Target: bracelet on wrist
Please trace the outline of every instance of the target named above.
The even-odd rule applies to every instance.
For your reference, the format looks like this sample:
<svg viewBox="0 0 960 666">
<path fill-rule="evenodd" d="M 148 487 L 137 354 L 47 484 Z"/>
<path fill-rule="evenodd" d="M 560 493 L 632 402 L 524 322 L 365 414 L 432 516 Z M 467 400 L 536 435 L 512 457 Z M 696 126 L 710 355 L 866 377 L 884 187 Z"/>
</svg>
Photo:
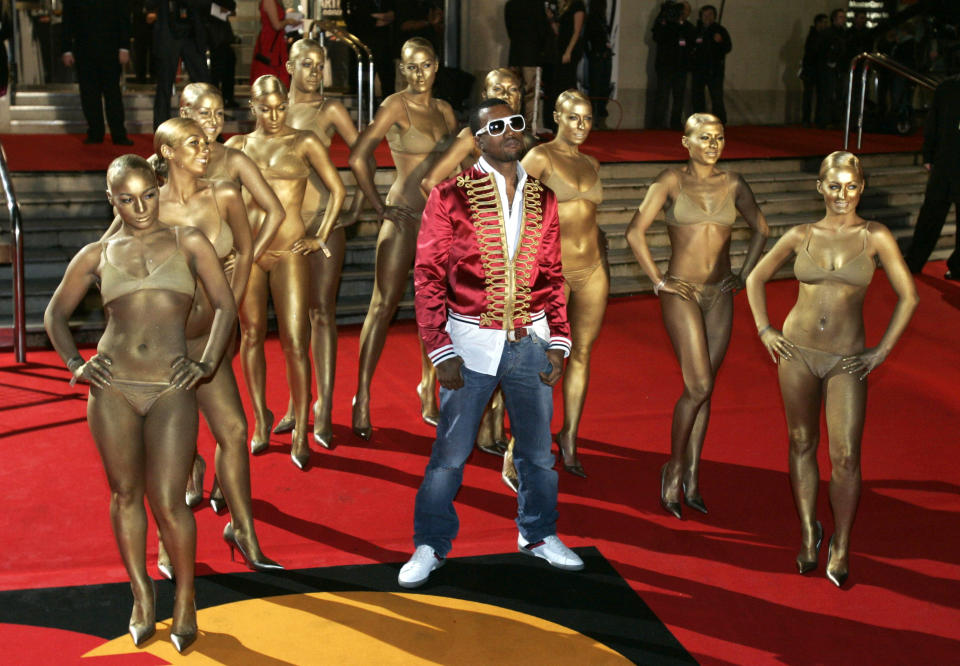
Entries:
<svg viewBox="0 0 960 666">
<path fill-rule="evenodd" d="M 79 354 L 75 356 L 70 358 L 66 363 L 68 370 L 73 373 L 86 362 Z"/>
<path fill-rule="evenodd" d="M 663 277 L 658 283 L 654 285 L 653 290 L 655 296 L 659 296 L 659 291 L 665 286 L 666 282 L 666 277 Z"/>
<path fill-rule="evenodd" d="M 768 324 L 768 325 L 764 327 L 758 331 L 758 336 L 761 337 L 764 333 L 773 328 L 772 325 Z"/>
</svg>

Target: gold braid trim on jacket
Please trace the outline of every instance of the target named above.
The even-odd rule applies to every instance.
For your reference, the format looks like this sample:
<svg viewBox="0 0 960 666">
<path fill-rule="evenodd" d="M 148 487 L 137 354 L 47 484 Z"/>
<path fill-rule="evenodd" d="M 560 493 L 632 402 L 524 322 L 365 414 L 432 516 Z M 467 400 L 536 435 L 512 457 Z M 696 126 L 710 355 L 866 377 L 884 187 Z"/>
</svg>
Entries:
<svg viewBox="0 0 960 666">
<path fill-rule="evenodd" d="M 530 325 L 531 285 L 532 275 L 542 234 L 542 184 L 529 177 L 524 185 L 520 237 L 513 260 L 509 257 L 503 211 L 493 174 L 488 174 L 482 178 L 471 180 L 463 176 L 457 176 L 457 186 L 466 190 L 467 200 L 479 247 L 485 283 L 486 309 L 480 316 L 480 326 L 499 324 L 502 329 L 512 329 L 517 321 L 522 325 Z"/>
</svg>

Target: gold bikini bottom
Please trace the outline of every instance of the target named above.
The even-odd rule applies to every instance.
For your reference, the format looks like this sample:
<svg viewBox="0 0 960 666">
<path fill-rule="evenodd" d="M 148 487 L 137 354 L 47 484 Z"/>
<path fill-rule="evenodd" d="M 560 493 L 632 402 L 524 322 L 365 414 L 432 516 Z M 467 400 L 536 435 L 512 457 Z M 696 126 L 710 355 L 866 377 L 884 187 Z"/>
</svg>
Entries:
<svg viewBox="0 0 960 666">
<path fill-rule="evenodd" d="M 562 272 L 564 279 L 569 286 L 572 292 L 576 292 L 583 288 L 597 269 L 602 266 L 602 260 L 598 260 L 595 264 L 585 268 L 568 270 L 564 269 Z"/>
<path fill-rule="evenodd" d="M 166 394 L 179 389 L 167 382 L 158 382 L 129 380 L 112 378 L 109 387 L 124 397 L 135 412 L 142 416 L 146 416 L 156 401 Z"/>
</svg>

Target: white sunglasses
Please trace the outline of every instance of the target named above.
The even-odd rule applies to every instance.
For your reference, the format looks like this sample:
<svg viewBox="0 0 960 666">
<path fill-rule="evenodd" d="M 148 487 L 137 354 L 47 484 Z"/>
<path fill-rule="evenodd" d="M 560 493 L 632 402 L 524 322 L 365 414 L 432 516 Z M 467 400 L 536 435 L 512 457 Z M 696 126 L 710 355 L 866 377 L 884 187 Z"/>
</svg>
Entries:
<svg viewBox="0 0 960 666">
<path fill-rule="evenodd" d="M 517 132 L 522 132 L 525 128 L 525 120 L 523 115 L 518 114 L 507 117 L 489 120 L 486 125 L 475 133 L 475 137 L 485 133 L 491 136 L 500 136 L 505 132 L 508 124 L 511 129 Z"/>
</svg>

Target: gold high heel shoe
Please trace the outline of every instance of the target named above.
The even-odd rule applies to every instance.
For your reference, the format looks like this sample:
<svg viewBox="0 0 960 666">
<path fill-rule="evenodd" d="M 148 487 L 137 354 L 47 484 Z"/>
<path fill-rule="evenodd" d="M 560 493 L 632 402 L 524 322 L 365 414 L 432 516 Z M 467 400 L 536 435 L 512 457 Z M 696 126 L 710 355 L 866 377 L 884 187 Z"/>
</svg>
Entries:
<svg viewBox="0 0 960 666">
<path fill-rule="evenodd" d="M 358 425 L 357 422 L 358 405 L 357 396 L 354 396 L 352 403 L 352 429 L 353 433 L 363 440 L 368 441 L 371 439 L 372 433 L 372 427 L 369 420 L 369 403 L 367 403 L 367 408 L 366 423 L 362 425 Z"/>
<path fill-rule="evenodd" d="M 422 384 L 417 384 L 416 391 L 420 401 L 421 411 L 421 415 L 424 422 L 431 426 L 436 427 L 439 421 L 439 410 L 436 404 L 436 396 L 434 388 L 432 386 L 428 388 L 422 386 Z"/>
<path fill-rule="evenodd" d="M 826 569 L 826 577 L 840 589 L 846 581 L 849 575 L 849 570 L 843 571 L 832 570 L 829 565 L 829 563 L 832 557 L 832 548 L 833 540 L 835 535 L 832 535 L 828 547 L 828 565 Z"/>
<path fill-rule="evenodd" d="M 296 442 L 298 438 L 298 433 L 295 429 L 292 434 L 291 454 L 291 459 L 294 465 L 298 467 L 302 471 L 306 471 L 310 458 L 310 452 L 309 445 L 305 442 L 306 451 L 298 453 L 295 450 Z"/>
<path fill-rule="evenodd" d="M 214 475 L 213 486 L 210 494 L 209 503 L 211 507 L 218 516 L 224 513 L 229 509 L 219 484 L 219 480 Z"/>
<path fill-rule="evenodd" d="M 295 417 L 289 414 L 287 414 L 279 421 L 273 429 L 273 434 L 284 434 L 293 430 L 295 426 Z"/>
<path fill-rule="evenodd" d="M 662 467 L 661 474 L 660 505 L 669 513 L 670 513 L 678 519 L 682 519 L 681 506 L 680 501 L 666 501 L 664 493 L 666 472 L 669 462 Z"/>
<path fill-rule="evenodd" d="M 191 508 L 197 506 L 202 501 L 203 495 L 203 480 L 205 472 L 205 461 L 199 454 L 195 454 L 191 472 L 186 489 L 185 498 L 186 505 Z"/>
<path fill-rule="evenodd" d="M 234 561 L 234 551 L 238 550 L 248 568 L 261 571 L 272 570 L 281 570 L 285 568 L 282 565 L 265 556 L 261 553 L 260 559 L 254 559 L 249 556 L 244 548 L 238 541 L 236 533 L 232 527 L 232 523 L 228 522 L 223 531 L 223 539 L 230 548 L 231 556 L 231 561 Z"/>
<path fill-rule="evenodd" d="M 799 574 L 802 575 L 814 571 L 818 565 L 818 554 L 823 538 L 823 529 L 820 521 L 816 521 L 816 540 L 815 551 L 813 560 L 802 560 L 798 554 L 796 561 Z"/>
<path fill-rule="evenodd" d="M 312 410 L 313 411 L 314 423 L 313 437 L 317 444 L 326 449 L 330 450 L 334 448 L 332 442 L 333 438 L 333 434 L 331 430 L 322 431 L 317 428 L 320 426 L 320 420 L 318 414 L 319 401 L 314 403 Z"/>
<path fill-rule="evenodd" d="M 196 624 L 196 607 L 194 601 L 194 625 L 191 630 L 175 632 L 171 624 L 170 639 L 178 653 L 183 653 L 188 647 L 194 643 L 197 637 L 198 631 Z"/>
<path fill-rule="evenodd" d="M 169 580 L 173 581 L 175 577 L 173 567 L 168 554 L 163 543 L 162 536 L 158 534 L 158 546 L 157 565 L 158 569 L 163 576 Z"/>
<path fill-rule="evenodd" d="M 155 582 L 151 579 L 151 584 L 153 588 L 153 598 L 152 611 L 140 622 L 133 622 L 133 610 L 131 613 L 131 619 L 128 626 L 129 633 L 136 647 L 139 647 L 156 633 L 156 607 L 157 599 Z M 136 601 L 135 599 L 134 610 L 136 609 Z"/>
<path fill-rule="evenodd" d="M 513 452 L 515 444 L 515 440 L 511 437 L 510 441 L 504 455 L 504 459 L 501 474 L 501 478 L 505 485 L 517 494 L 519 487 L 519 481 L 513 458 Z"/>
<path fill-rule="evenodd" d="M 255 437 L 251 437 L 250 444 L 251 455 L 257 455 L 263 453 L 269 446 L 269 434 L 265 441 L 258 441 Z M 267 410 L 267 421 L 266 419 L 267 427 L 264 429 L 270 434 L 274 420 L 274 416 L 271 411 Z"/>
</svg>

